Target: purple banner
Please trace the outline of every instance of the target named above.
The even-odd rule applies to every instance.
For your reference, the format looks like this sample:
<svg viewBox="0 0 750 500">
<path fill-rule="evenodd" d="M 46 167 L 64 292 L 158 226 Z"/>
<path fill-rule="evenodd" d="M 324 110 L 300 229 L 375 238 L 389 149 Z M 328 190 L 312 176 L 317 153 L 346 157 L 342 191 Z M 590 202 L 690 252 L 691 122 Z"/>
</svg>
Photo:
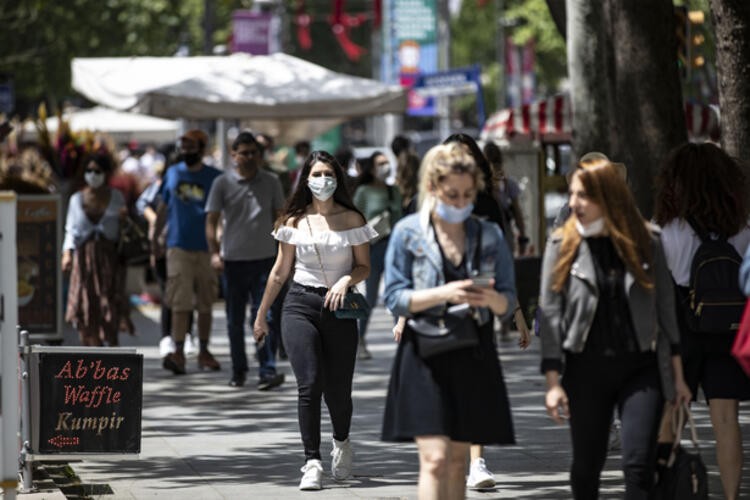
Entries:
<svg viewBox="0 0 750 500">
<path fill-rule="evenodd" d="M 271 14 L 242 10 L 238 10 L 233 13 L 233 27 L 231 47 L 231 52 L 244 52 L 256 55 L 266 55 L 278 52 L 279 48 L 279 26 L 278 19 Z"/>
</svg>

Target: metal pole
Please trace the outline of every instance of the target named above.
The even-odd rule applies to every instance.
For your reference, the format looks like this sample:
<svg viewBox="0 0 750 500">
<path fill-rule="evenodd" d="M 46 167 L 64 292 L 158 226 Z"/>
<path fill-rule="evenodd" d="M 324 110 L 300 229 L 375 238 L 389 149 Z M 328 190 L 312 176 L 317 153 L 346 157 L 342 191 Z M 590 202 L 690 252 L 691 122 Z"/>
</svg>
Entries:
<svg viewBox="0 0 750 500">
<path fill-rule="evenodd" d="M 228 162 L 226 128 L 226 119 L 217 119 L 216 124 L 216 146 L 219 152 L 219 166 L 225 170 L 228 166 Z"/>
<path fill-rule="evenodd" d="M 450 69 L 450 14 L 448 0 L 438 0 L 438 47 L 439 69 L 443 71 Z M 440 142 L 449 136 L 451 132 L 450 119 L 450 98 L 447 96 L 442 96 L 438 98 L 439 120 L 439 130 Z"/>
<path fill-rule="evenodd" d="M 19 414 L 18 397 L 17 294 L 16 211 L 16 196 L 14 192 L 2 191 L 0 195 L 0 269 L 3 269 L 0 284 L 0 372 L 2 376 L 0 404 L 0 477 L 0 487 L 6 499 L 14 499 L 16 495 L 18 471 L 18 418 Z"/>
<path fill-rule="evenodd" d="M 29 350 L 30 344 L 28 331 L 24 330 L 20 332 L 20 345 L 22 364 L 21 371 L 22 413 L 22 448 L 20 454 L 20 462 L 22 469 L 23 491 L 28 492 L 33 491 L 33 479 L 32 462 L 26 458 L 31 451 L 31 398 L 30 394 L 31 390 L 30 377 L 30 354 Z"/>
</svg>

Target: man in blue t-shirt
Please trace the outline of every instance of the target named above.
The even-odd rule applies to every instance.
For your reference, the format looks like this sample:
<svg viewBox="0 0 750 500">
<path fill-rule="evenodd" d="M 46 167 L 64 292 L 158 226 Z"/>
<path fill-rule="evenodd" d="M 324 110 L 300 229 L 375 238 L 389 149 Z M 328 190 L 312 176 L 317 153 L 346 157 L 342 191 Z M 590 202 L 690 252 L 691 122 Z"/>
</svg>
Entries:
<svg viewBox="0 0 750 500">
<path fill-rule="evenodd" d="M 218 276 L 211 266 L 205 231 L 205 204 L 213 182 L 221 174 L 220 170 L 203 164 L 202 160 L 209 139 L 205 132 L 196 129 L 187 131 L 180 139 L 179 148 L 181 161 L 167 170 L 160 192 L 162 200 L 157 210 L 157 219 L 151 239 L 154 246 L 158 245 L 157 238 L 166 222 L 167 226 L 166 248 L 167 282 L 164 300 L 171 309 L 173 316 L 173 327 L 172 334 L 177 349 L 163 358 L 163 367 L 177 374 L 185 374 L 184 344 L 190 317 L 194 308 L 198 310 L 198 331 L 200 346 L 198 357 L 198 368 L 203 369 L 220 370 L 220 365 L 208 350 L 208 345 L 212 319 L 212 306 L 218 291 Z"/>
</svg>

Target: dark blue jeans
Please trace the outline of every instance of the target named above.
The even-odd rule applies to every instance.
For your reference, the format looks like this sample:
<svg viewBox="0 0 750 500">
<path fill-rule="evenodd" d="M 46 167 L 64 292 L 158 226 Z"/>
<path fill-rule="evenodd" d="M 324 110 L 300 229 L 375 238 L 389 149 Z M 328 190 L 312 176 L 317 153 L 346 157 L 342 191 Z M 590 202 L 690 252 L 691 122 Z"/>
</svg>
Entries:
<svg viewBox="0 0 750 500">
<path fill-rule="evenodd" d="M 248 363 L 245 347 L 245 330 L 244 326 L 248 301 L 251 305 L 250 330 L 252 329 L 274 259 L 273 258 L 248 261 L 224 261 L 224 278 L 226 313 L 233 372 L 238 373 L 244 373 L 248 371 Z M 262 348 L 257 351 L 259 364 L 259 378 L 275 375 L 276 371 L 276 354 L 279 342 L 280 308 L 283 302 L 283 293 L 280 293 L 267 315 L 270 331 Z"/>
<path fill-rule="evenodd" d="M 377 304 L 380 281 L 384 270 L 386 249 L 388 245 L 389 237 L 386 237 L 371 245 L 370 250 L 370 273 L 365 282 L 366 291 L 365 296 L 370 307 L 370 311 L 367 317 L 363 318 L 358 321 L 360 339 L 364 339 L 367 329 L 371 313 Z"/>
</svg>

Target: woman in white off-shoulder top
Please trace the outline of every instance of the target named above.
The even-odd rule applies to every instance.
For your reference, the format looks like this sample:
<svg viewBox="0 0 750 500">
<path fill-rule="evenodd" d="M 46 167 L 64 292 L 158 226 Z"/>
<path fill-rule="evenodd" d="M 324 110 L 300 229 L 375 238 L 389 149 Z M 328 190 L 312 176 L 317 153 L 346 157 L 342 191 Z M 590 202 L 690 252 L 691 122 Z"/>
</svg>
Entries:
<svg viewBox="0 0 750 500">
<path fill-rule="evenodd" d="M 277 258 L 271 271 L 254 326 L 255 341 L 262 342 L 269 330 L 265 315 L 287 279 L 293 274 L 292 283 L 284 301 L 282 313 L 282 338 L 298 384 L 298 416 L 305 456 L 300 490 L 317 490 L 322 488 L 322 466 L 320 450 L 321 398 L 325 396 L 333 428 L 333 442 L 331 474 L 335 479 L 345 479 L 351 474 L 352 454 L 348 436 L 352 417 L 352 383 L 358 340 L 356 319 L 338 319 L 333 312 L 342 306 L 348 289 L 367 278 L 370 272 L 369 243 L 378 234 L 366 223 L 362 214 L 356 209 L 346 188 L 344 173 L 336 159 L 324 151 L 314 151 L 307 158 L 301 171 L 298 185 L 276 225 L 274 236 L 279 242 Z"/>
</svg>

